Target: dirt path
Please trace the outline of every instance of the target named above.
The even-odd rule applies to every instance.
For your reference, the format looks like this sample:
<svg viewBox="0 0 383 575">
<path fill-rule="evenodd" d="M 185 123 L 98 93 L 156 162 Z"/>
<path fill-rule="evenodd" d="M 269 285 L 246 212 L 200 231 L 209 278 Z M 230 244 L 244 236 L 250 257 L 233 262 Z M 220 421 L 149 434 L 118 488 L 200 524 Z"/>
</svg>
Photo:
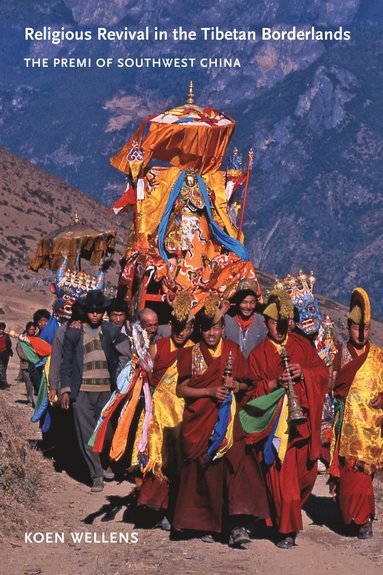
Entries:
<svg viewBox="0 0 383 575">
<path fill-rule="evenodd" d="M 135 530 L 133 525 L 127 522 L 126 498 L 133 485 L 126 483 L 109 482 L 101 494 L 91 494 L 88 487 L 75 481 L 64 473 L 58 473 L 48 464 L 49 484 L 41 512 L 37 514 L 25 534 L 18 531 L 2 539 L 0 545 L 1 558 L 0 572 L 9 575 L 131 575 L 160 573 L 168 575 L 246 573 L 269 575 L 291 574 L 298 575 L 315 575 L 363 572 L 367 575 L 381 575 L 383 567 L 383 553 L 381 545 L 383 529 L 381 520 L 374 523 L 374 540 L 363 542 L 340 533 L 340 523 L 335 506 L 328 495 L 325 478 L 319 477 L 304 520 L 304 530 L 297 539 L 297 546 L 291 551 L 278 550 L 268 539 L 254 539 L 246 550 L 232 550 L 222 543 L 204 544 L 198 540 L 170 541 L 167 534 L 159 530 Z M 29 420 L 32 410 L 23 403 L 25 397 L 23 384 L 15 384 L 7 394 L 9 404 L 16 408 L 21 427 L 26 427 L 29 439 L 39 439 L 39 430 Z M 9 381 L 13 384 L 16 374 L 17 362 L 13 361 L 9 373 Z M 383 512 L 381 483 L 378 492 L 378 513 Z M 106 521 L 111 510 L 111 520 Z"/>
</svg>

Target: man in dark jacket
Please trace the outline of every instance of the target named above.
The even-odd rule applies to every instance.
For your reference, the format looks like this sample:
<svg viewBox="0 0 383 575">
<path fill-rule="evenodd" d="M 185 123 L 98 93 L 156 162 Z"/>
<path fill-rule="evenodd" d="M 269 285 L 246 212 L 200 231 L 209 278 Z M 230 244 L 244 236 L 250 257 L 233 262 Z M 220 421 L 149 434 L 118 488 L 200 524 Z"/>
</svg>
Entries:
<svg viewBox="0 0 383 575">
<path fill-rule="evenodd" d="M 103 323 L 103 315 L 110 302 L 103 295 L 100 291 L 92 291 L 87 294 L 85 302 L 82 307 L 83 317 L 80 329 L 68 327 L 64 338 L 61 371 L 61 406 L 65 409 L 69 408 L 70 401 L 72 401 L 76 431 L 80 449 L 88 466 L 93 483 L 91 488 L 92 492 L 103 491 L 103 470 L 99 454 L 92 451 L 88 443 L 103 408 L 109 399 L 114 386 L 118 369 L 123 367 L 130 357 L 128 340 L 113 323 Z"/>
</svg>

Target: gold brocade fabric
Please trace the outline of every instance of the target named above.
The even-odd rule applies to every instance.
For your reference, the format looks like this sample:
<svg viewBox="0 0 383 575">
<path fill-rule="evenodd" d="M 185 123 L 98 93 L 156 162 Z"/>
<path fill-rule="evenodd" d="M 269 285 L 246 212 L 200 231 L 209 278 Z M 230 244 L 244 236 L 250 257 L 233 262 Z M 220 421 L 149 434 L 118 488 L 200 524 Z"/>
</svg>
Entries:
<svg viewBox="0 0 383 575">
<path fill-rule="evenodd" d="M 145 185 L 145 198 L 137 202 L 139 234 L 139 244 L 141 249 L 147 249 L 157 236 L 158 225 L 162 218 L 172 189 L 180 173 L 179 168 L 170 168 L 168 169 L 154 169 L 149 172 L 146 178 Z"/>
<path fill-rule="evenodd" d="M 288 415 L 288 408 L 287 393 L 285 393 L 282 409 L 277 427 L 274 434 L 278 445 L 277 451 L 279 460 L 283 463 L 286 453 L 288 445 L 289 432 Z M 270 338 L 270 341 L 276 349 L 280 356 L 282 352 L 282 345 L 286 346 L 288 339 L 288 334 L 281 345 Z"/>
<path fill-rule="evenodd" d="M 209 292 L 215 290 L 222 293 L 237 280 L 244 277 L 256 278 L 253 264 L 222 248 L 213 235 L 209 226 L 206 210 L 198 185 L 183 186 L 170 215 L 164 241 L 164 246 L 170 259 L 166 264 L 158 254 L 158 226 L 163 217 L 171 191 L 180 173 L 178 168 L 153 167 L 146 174 L 144 180 L 144 199 L 137 201 L 138 221 L 138 244 L 140 253 L 147 253 L 150 248 L 155 259 L 154 266 L 156 270 L 154 280 L 161 282 L 164 290 L 180 291 L 187 290 L 197 304 L 193 311 L 198 312 Z M 219 171 L 214 173 L 205 174 L 203 178 L 212 200 L 212 215 L 215 222 L 230 236 L 236 239 L 238 230 L 231 222 L 227 212 L 225 181 L 225 172 Z M 130 272 L 125 273 L 127 278 Z"/>
<path fill-rule="evenodd" d="M 192 375 L 201 375 L 207 370 L 208 366 L 205 360 L 202 352 L 200 348 L 200 344 L 198 343 L 194 345 L 192 352 Z M 220 357 L 222 352 L 222 348 L 223 342 L 222 337 L 215 349 L 209 349 L 210 355 L 215 359 Z"/>
<path fill-rule="evenodd" d="M 205 372 L 208 366 L 205 360 L 202 352 L 200 348 L 200 344 L 198 343 L 193 347 L 192 354 L 192 375 L 200 375 Z"/>
<path fill-rule="evenodd" d="M 146 452 L 148 459 L 144 472 L 151 471 L 153 474 L 162 478 L 168 466 L 168 458 L 175 449 L 175 445 L 178 440 L 179 426 L 182 420 L 184 405 L 184 399 L 176 397 L 176 389 L 178 376 L 177 363 L 175 360 L 168 368 L 154 392 L 152 398 L 152 417 L 149 425 Z M 132 465 L 138 465 L 140 453 L 138 447 L 142 433 L 144 418 L 144 414 L 142 414 L 139 422 L 133 450 Z M 188 347 L 194 344 L 190 341 L 183 347 Z M 172 341 L 171 346 L 171 351 L 175 349 Z"/>
<path fill-rule="evenodd" d="M 137 207 L 139 218 L 139 243 L 141 248 L 144 249 L 148 247 L 148 240 L 157 230 L 160 221 L 163 216 L 171 191 L 179 175 L 181 170 L 175 167 L 169 168 L 162 168 L 156 167 L 149 171 L 145 178 L 145 199 L 137 201 Z M 232 237 L 237 238 L 237 229 L 231 222 L 227 212 L 227 205 L 225 183 L 225 171 L 214 172 L 202 176 L 207 187 L 213 190 L 215 198 L 214 203 L 215 211 L 214 218 L 219 226 L 227 232 Z M 239 241 L 243 241 L 242 235 Z"/>
<path fill-rule="evenodd" d="M 281 463 L 283 463 L 287 451 L 288 445 L 289 434 L 288 411 L 288 402 L 287 393 L 284 396 L 282 408 L 278 424 L 276 429 L 274 433 L 274 439 L 273 443 L 275 448 L 277 448 L 278 457 Z"/>
<path fill-rule="evenodd" d="M 216 172 L 204 174 L 203 179 L 207 187 L 214 191 L 215 198 L 214 203 L 216 214 L 214 214 L 214 218 L 219 226 L 224 229 L 232 237 L 236 238 L 238 230 L 236 226 L 233 225 L 228 215 L 227 209 L 226 188 L 226 173 L 220 170 Z M 243 235 L 242 233 L 239 239 L 243 243 Z"/>
<path fill-rule="evenodd" d="M 382 435 L 383 415 L 383 409 L 372 409 L 369 404 L 376 395 L 383 392 L 383 350 L 372 344 L 366 360 L 358 371 L 352 384 L 346 399 L 340 442 L 339 455 L 346 458 L 352 458 L 358 461 L 368 464 L 383 465 L 383 439 Z"/>
<path fill-rule="evenodd" d="M 112 231 L 98 232 L 94 231 L 92 232 L 85 229 L 82 236 L 76 235 L 74 238 L 74 233 L 63 233 L 59 234 L 54 238 L 47 236 L 41 239 L 37 247 L 35 255 L 28 261 L 28 267 L 36 272 L 40 269 L 49 268 L 53 271 L 57 271 L 62 263 L 63 259 L 62 253 L 65 252 L 68 265 L 68 269 L 74 269 L 76 265 L 76 259 L 78 255 L 82 258 L 88 261 L 93 265 L 99 265 L 101 261 L 105 256 L 107 252 L 113 250 L 116 242 L 116 232 Z M 75 232 L 76 228 L 74 225 L 67 228 L 72 227 Z M 63 227 L 63 232 L 67 229 Z"/>
<path fill-rule="evenodd" d="M 210 212 L 214 223 L 233 239 L 237 239 L 238 229 L 230 220 L 227 209 L 225 172 L 221 171 L 202 175 L 209 197 L 209 213 L 206 208 L 199 181 L 190 174 L 186 173 L 178 195 L 167 214 L 166 209 L 173 188 L 180 175 L 180 169 L 175 167 L 169 168 L 154 166 L 147 170 L 139 183 L 139 198 L 137 202 L 137 237 L 133 244 L 129 243 L 126 255 L 126 263 L 120 279 L 120 284 L 127 287 L 128 299 L 133 297 L 134 285 L 136 281 L 143 285 L 142 278 L 149 268 L 155 272 L 151 278 L 160 284 L 162 291 L 175 293 L 186 291 L 191 295 L 193 302 L 193 312 L 197 313 L 204 305 L 204 300 L 211 291 L 222 293 L 241 278 L 256 279 L 256 274 L 252 262 L 223 247 L 211 227 Z M 158 247 L 158 229 L 166 211 L 167 227 L 161 234 L 161 247 L 166 253 L 166 257 Z M 137 295 L 136 300 L 146 295 L 144 289 Z M 244 241 L 241 233 L 239 240 Z"/>
</svg>

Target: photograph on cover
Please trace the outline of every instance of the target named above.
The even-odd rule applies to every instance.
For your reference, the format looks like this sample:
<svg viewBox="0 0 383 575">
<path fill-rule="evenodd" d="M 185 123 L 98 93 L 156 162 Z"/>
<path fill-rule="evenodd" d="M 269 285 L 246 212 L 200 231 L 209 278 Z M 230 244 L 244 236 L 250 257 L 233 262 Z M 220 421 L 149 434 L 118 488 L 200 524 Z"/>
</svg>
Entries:
<svg viewBox="0 0 383 575">
<path fill-rule="evenodd" d="M 383 485 L 379 472 L 383 463 L 383 280 L 380 263 L 383 209 L 380 174 L 382 139 L 382 11 L 379 0 L 259 0 L 160 2 L 156 0 L 2 0 L 0 7 L 1 230 L 0 287 L 1 548 L 8 573 L 125 573 L 255 571 L 277 574 L 282 568 L 315 574 L 338 569 L 333 557 L 340 551 L 344 572 L 358 566 L 376 574 L 383 568 L 379 544 L 383 529 L 375 520 L 382 506 Z"/>
</svg>

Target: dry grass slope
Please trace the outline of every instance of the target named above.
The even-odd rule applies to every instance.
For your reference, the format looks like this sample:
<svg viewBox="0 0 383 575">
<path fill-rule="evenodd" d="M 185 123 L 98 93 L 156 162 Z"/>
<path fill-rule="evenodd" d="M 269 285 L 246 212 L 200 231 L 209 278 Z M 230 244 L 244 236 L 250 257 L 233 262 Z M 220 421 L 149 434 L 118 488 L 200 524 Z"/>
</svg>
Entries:
<svg viewBox="0 0 383 575">
<path fill-rule="evenodd" d="M 41 507 L 44 494 L 48 488 L 48 478 L 51 471 L 51 464 L 29 443 L 25 428 L 20 422 L 20 410 L 16 407 L 10 406 L 3 396 L 0 396 L 0 461 L 0 532 L 2 536 L 13 535 L 26 529 L 30 523 L 34 523 L 34 515 Z"/>
<path fill-rule="evenodd" d="M 106 206 L 65 182 L 0 147 L 0 223 L 2 231 L 2 241 L 0 247 L 0 287 L 6 288 L 5 284 L 15 284 L 20 287 L 27 285 L 35 285 L 39 278 L 45 278 L 47 274 L 40 270 L 37 274 L 27 268 L 27 262 L 34 253 L 39 239 L 56 228 L 72 224 L 75 210 L 77 210 L 80 220 L 97 227 L 107 229 L 115 229 L 117 233 L 117 254 L 121 257 L 128 230 L 128 219 L 127 214 L 105 216 Z M 112 283 L 117 282 L 117 265 L 109 274 L 107 279 Z"/>
</svg>

